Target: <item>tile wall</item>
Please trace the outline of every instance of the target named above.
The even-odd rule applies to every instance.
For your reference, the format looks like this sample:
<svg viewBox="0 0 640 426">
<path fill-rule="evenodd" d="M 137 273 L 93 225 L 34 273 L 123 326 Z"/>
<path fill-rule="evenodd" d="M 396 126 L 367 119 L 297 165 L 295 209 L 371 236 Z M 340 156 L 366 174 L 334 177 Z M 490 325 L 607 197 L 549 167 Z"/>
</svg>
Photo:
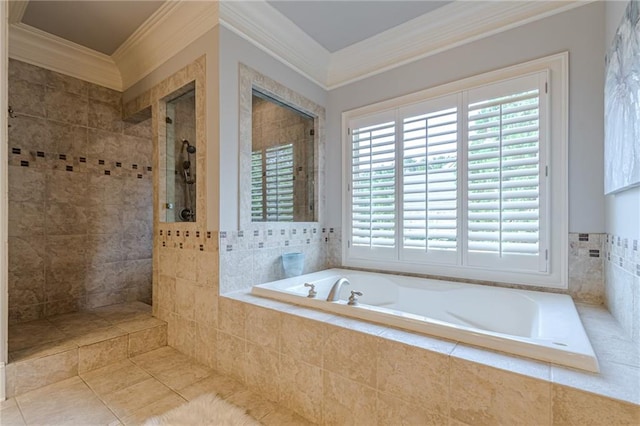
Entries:
<svg viewBox="0 0 640 426">
<path fill-rule="evenodd" d="M 285 225 L 278 223 L 266 230 L 220 232 L 220 259 L 221 293 L 249 288 L 252 283 L 264 283 L 284 278 L 280 257 L 283 252 L 300 251 L 305 253 L 305 273 L 317 271 L 325 268 L 342 267 L 342 235 L 341 228 L 321 228 L 317 225 L 299 224 Z M 604 270 L 603 243 L 606 238 L 606 234 L 592 233 L 588 234 L 570 233 L 569 238 L 569 294 L 578 302 L 600 304 L 604 303 Z M 305 238 L 305 229 L 312 238 Z M 531 287 L 521 286 L 526 289 Z"/>
<path fill-rule="evenodd" d="M 158 250 L 158 274 L 153 306 L 155 317 L 168 322 L 168 344 L 183 353 L 210 367 L 215 367 L 218 296 L 219 292 L 218 279 L 218 233 L 185 229 L 176 229 L 177 225 L 161 226 L 157 232 Z"/>
<path fill-rule="evenodd" d="M 150 121 L 132 124 L 121 121 L 121 93 L 15 60 L 9 60 L 9 103 L 13 111 L 9 125 L 9 320 L 14 323 L 77 310 L 133 300 L 151 302 L 152 250 L 152 146 Z"/>
<path fill-rule="evenodd" d="M 285 278 L 281 255 L 290 252 L 300 252 L 304 253 L 305 260 L 303 273 L 309 273 L 340 265 L 339 256 L 336 256 L 335 250 L 339 245 L 339 230 L 332 228 L 323 228 L 316 224 L 298 223 L 273 223 L 272 225 L 267 223 L 263 229 L 232 231 L 220 231 L 220 289 L 222 294 L 233 291 L 249 288 L 253 285 L 277 280 Z"/>
<path fill-rule="evenodd" d="M 604 245 L 606 254 L 605 266 L 606 284 L 605 298 L 607 307 L 629 335 L 635 342 L 640 343 L 640 240 L 628 238 L 622 236 L 607 234 Z"/>
<path fill-rule="evenodd" d="M 457 425 L 486 424 L 633 424 L 640 416 L 640 401 L 632 383 L 639 378 L 637 368 L 612 364 L 606 354 L 601 359 L 602 373 L 596 376 L 542 362 L 491 352 L 457 343 L 381 326 L 239 293 L 219 298 L 217 345 L 217 369 L 243 382 L 253 391 L 294 411 L 315 423 L 328 425 L 349 424 L 453 424 Z M 587 307 L 588 315 L 610 317 L 609 323 L 598 321 L 610 335 L 617 325 L 602 307 Z"/>
<path fill-rule="evenodd" d="M 606 234 L 596 233 L 569 233 L 569 294 L 573 297 L 575 301 L 599 305 L 604 303 L 604 248 L 603 243 L 606 237 Z"/>
</svg>

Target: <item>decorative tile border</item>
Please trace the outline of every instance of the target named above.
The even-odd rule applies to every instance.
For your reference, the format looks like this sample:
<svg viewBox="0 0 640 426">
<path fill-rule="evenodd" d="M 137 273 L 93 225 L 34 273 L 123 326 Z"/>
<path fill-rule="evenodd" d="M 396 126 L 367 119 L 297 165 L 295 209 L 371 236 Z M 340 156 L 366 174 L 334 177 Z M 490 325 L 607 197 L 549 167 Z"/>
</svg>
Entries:
<svg viewBox="0 0 640 426">
<path fill-rule="evenodd" d="M 161 248 L 167 248 L 191 250 L 195 250 L 209 252 L 214 252 L 218 250 L 218 233 L 214 231 L 203 231 L 188 229 L 176 229 L 172 226 L 168 227 L 161 226 L 156 230 L 156 234 L 158 243 Z"/>
<path fill-rule="evenodd" d="M 9 156 L 9 165 L 13 166 L 28 167 L 40 170 L 56 170 L 85 173 L 95 175 L 104 175 L 120 177 L 128 177 L 142 179 L 151 179 L 153 169 L 151 165 L 135 163 L 126 163 L 122 161 L 112 161 L 90 156 L 85 157 L 81 156 L 74 156 L 63 153 L 55 153 L 43 151 L 37 151 L 25 150 L 17 147 L 13 147 Z"/>
<path fill-rule="evenodd" d="M 605 244 L 606 260 L 611 263 L 623 269 L 633 275 L 640 277 L 640 244 L 638 239 L 632 239 L 607 233 Z"/>
<path fill-rule="evenodd" d="M 328 242 L 328 232 L 327 228 L 323 228 L 316 224 L 293 224 L 274 223 L 273 226 L 266 224 L 266 229 L 255 229 L 248 231 L 243 230 L 233 231 L 220 231 L 220 246 L 223 252 L 227 252 L 243 250 L 268 249 L 281 247 L 301 246 Z"/>
</svg>

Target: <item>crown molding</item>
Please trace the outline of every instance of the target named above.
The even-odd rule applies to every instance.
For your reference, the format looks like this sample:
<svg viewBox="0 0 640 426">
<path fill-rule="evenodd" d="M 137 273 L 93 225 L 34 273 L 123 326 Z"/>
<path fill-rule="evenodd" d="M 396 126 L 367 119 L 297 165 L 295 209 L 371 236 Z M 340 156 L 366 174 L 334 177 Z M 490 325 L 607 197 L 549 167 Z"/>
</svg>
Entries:
<svg viewBox="0 0 640 426">
<path fill-rule="evenodd" d="M 9 57 L 58 72 L 116 90 L 122 91 L 122 83 L 119 71 L 112 59 L 108 56 L 58 37 L 22 23 L 10 24 L 9 33 Z"/>
<path fill-rule="evenodd" d="M 328 89 L 336 88 L 353 82 L 459 46 L 559 13 L 590 3 L 590 1 L 572 1 L 559 2 L 536 1 L 532 2 L 478 2 L 456 1 L 367 39 L 342 49 L 332 54 L 329 66 L 329 75 L 325 82 Z"/>
<path fill-rule="evenodd" d="M 8 20 L 9 24 L 12 24 L 21 22 L 25 12 L 28 5 L 28 0 L 9 0 L 9 11 Z"/>
<path fill-rule="evenodd" d="M 324 88 L 326 84 L 330 52 L 323 47 L 282 14 L 263 0 L 249 1 L 220 1 L 220 23 L 229 29 L 314 82 Z"/>
<path fill-rule="evenodd" d="M 111 56 L 121 73 L 124 91 L 147 75 L 218 24 L 218 2 L 208 1 L 167 1 L 134 32 Z"/>
<path fill-rule="evenodd" d="M 195 1 L 173 0 L 166 2 L 150 17 L 110 56 L 92 50 L 18 22 L 10 25 L 9 52 L 11 57 L 121 91 L 129 88 L 190 44 L 220 23 L 270 55 L 325 89 L 330 90 L 353 82 L 491 35 L 586 4 L 593 0 L 510 2 L 503 1 L 489 2 L 456 1 L 367 39 L 333 53 L 328 51 L 264 0 L 246 1 Z M 11 0 L 9 6 L 12 19 L 21 19 L 28 2 L 24 0 Z"/>
</svg>

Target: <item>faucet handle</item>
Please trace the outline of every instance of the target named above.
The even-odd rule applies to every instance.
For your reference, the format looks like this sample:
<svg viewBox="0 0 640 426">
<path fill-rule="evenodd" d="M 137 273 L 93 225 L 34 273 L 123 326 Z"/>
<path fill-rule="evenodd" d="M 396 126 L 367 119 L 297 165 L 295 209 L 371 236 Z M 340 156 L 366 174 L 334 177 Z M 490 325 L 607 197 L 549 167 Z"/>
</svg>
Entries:
<svg viewBox="0 0 640 426">
<path fill-rule="evenodd" d="M 362 296 L 363 294 L 362 292 L 356 291 L 351 291 L 351 295 L 348 300 L 348 302 L 347 304 L 351 306 L 356 305 L 357 305 L 357 297 L 355 296 Z"/>
<path fill-rule="evenodd" d="M 315 290 L 315 285 L 310 283 L 304 283 L 304 287 L 310 287 L 307 297 L 310 298 L 316 297 L 317 293 Z"/>
</svg>

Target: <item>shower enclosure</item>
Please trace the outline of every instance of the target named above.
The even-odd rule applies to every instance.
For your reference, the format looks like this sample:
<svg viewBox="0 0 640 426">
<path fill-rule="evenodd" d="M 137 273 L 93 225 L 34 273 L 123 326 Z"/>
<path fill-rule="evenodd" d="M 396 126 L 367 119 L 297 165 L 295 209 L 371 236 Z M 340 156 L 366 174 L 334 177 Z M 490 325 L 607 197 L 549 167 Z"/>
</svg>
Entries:
<svg viewBox="0 0 640 426">
<path fill-rule="evenodd" d="M 171 94 L 166 102 L 166 177 L 166 222 L 196 222 L 196 147 L 195 142 L 196 138 L 195 121 L 195 86 L 193 82 Z"/>
</svg>

